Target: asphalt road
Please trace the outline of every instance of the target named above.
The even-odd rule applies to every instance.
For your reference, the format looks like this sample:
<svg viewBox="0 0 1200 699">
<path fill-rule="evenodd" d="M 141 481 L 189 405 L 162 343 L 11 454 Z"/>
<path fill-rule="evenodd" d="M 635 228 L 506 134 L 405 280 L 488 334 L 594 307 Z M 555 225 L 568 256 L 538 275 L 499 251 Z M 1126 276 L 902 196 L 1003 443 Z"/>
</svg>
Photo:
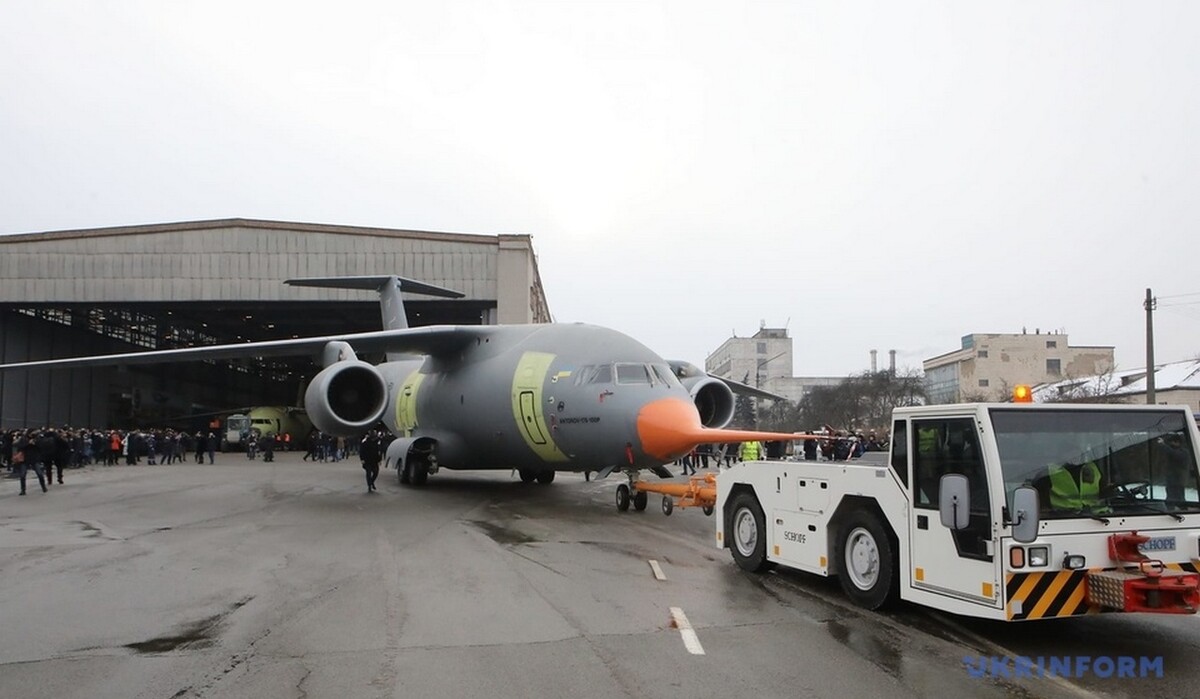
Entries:
<svg viewBox="0 0 1200 699">
<path fill-rule="evenodd" d="M 869 697 L 1174 697 L 1190 695 L 1200 675 L 1196 665 L 1200 619 L 1117 616 L 1009 625 L 948 618 L 907 606 L 885 614 L 861 612 L 844 601 L 836 582 L 796 573 L 746 574 L 712 544 L 712 520 L 693 508 L 663 517 L 654 498 L 646 512 L 617 513 L 612 503 L 616 479 L 596 483 L 562 473 L 553 485 L 522 484 L 508 473 L 439 473 L 420 489 L 399 486 L 392 470 L 381 473 L 379 493 L 367 494 L 357 461 L 313 464 L 286 453 L 273 465 L 225 454 L 216 465 L 124 466 L 67 471 L 67 484 L 19 498 L 14 480 L 0 481 L 0 697 Z M 963 658 L 1076 654 L 1165 656 L 1163 679 L 973 678 Z"/>
</svg>

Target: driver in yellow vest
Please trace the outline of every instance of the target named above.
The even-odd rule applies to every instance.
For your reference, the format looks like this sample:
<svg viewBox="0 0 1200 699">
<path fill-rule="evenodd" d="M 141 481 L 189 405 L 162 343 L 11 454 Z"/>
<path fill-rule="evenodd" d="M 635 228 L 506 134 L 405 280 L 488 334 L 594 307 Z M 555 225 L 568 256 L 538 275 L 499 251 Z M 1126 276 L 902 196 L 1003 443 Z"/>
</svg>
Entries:
<svg viewBox="0 0 1200 699">
<path fill-rule="evenodd" d="M 1095 508 L 1101 504 L 1101 473 L 1095 463 L 1089 461 L 1080 466 L 1076 476 L 1063 465 L 1053 464 L 1049 466 L 1050 487 L 1050 503 L 1053 508 L 1076 511 L 1086 508 Z"/>
<path fill-rule="evenodd" d="M 762 452 L 761 445 L 756 441 L 751 440 L 742 443 L 739 452 L 739 458 L 743 461 L 754 461 L 760 459 Z"/>
</svg>

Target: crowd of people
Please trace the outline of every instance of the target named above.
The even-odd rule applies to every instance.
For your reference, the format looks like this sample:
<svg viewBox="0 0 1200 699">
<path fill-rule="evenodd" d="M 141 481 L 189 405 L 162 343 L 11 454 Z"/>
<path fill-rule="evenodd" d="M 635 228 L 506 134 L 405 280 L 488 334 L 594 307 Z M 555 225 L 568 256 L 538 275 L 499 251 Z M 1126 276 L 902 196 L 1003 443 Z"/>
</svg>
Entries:
<svg viewBox="0 0 1200 699">
<path fill-rule="evenodd" d="M 35 472 L 43 492 L 47 492 L 57 474 L 57 484 L 63 484 L 64 470 L 93 464 L 111 466 L 121 463 L 136 465 L 145 460 L 149 465 L 181 463 L 191 455 L 196 463 L 215 463 L 215 454 L 220 450 L 221 440 L 214 431 L 138 430 L 75 429 L 65 427 L 15 430 L 0 433 L 0 464 L 20 480 L 20 495 L 26 495 L 26 479 L 29 469 Z M 675 462 L 684 475 L 695 474 L 698 469 L 730 467 L 736 462 L 770 458 L 837 461 L 858 457 L 867 451 L 882 451 L 888 448 L 887 436 L 878 439 L 875 432 L 862 433 L 825 429 L 821 436 L 802 440 L 799 452 L 792 442 L 702 444 Z M 336 437 L 314 430 L 305 441 L 304 461 L 338 461 L 358 454 L 366 472 L 368 492 L 373 492 L 381 461 L 393 436 L 384 429 L 369 431 L 361 440 Z M 252 435 L 247 443 L 246 458 L 255 459 L 260 453 L 266 462 L 273 462 L 276 449 L 290 448 L 290 440 L 278 435 Z"/>
<path fill-rule="evenodd" d="M 121 463 L 134 465 L 146 460 L 150 465 L 178 463 L 193 454 L 196 463 L 202 463 L 206 455 L 210 464 L 215 463 L 215 454 L 221 444 L 215 433 L 177 431 L 170 429 L 144 431 L 138 430 L 107 430 L 65 427 L 60 429 L 45 427 L 0 432 L 0 465 L 17 475 L 21 484 L 20 495 L 26 494 L 26 474 L 31 468 L 36 473 L 43 492 L 47 492 L 56 472 L 58 484 L 63 484 L 64 470 L 93 464 L 111 466 Z"/>
<path fill-rule="evenodd" d="M 172 429 L 133 430 L 42 427 L 0 432 L 0 466 L 20 481 L 20 495 L 26 495 L 28 471 L 33 471 L 44 493 L 55 483 L 64 484 L 64 470 L 91 465 L 107 466 L 148 464 L 163 465 L 192 460 L 196 463 L 214 464 L 222 445 L 217 432 L 209 430 L 192 432 Z M 305 461 L 338 461 L 358 451 L 358 440 L 345 440 L 314 431 L 306 441 Z M 274 451 L 289 448 L 291 442 L 278 435 L 255 436 L 247 443 L 246 458 L 254 459 L 261 455 L 265 462 L 274 461 Z"/>
<path fill-rule="evenodd" d="M 881 438 L 873 431 L 865 433 L 857 431 L 836 431 L 828 428 L 817 434 L 821 436 L 801 440 L 798 448 L 794 442 L 748 442 L 699 445 L 689 453 L 676 461 L 675 465 L 682 468 L 681 476 L 695 474 L 698 469 L 708 469 L 711 465 L 717 468 L 730 468 L 735 462 L 765 459 L 787 459 L 811 461 L 843 461 L 861 456 L 868 451 L 886 451 L 889 447 L 886 434 Z"/>
</svg>

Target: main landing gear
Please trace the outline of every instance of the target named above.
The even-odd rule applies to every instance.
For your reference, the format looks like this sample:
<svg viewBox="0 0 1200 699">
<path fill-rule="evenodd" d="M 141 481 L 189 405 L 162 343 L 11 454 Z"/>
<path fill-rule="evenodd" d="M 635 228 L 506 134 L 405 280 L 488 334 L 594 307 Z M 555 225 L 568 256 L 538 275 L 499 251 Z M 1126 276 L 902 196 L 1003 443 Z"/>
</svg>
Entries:
<svg viewBox="0 0 1200 699">
<path fill-rule="evenodd" d="M 533 483 L 535 480 L 540 484 L 546 485 L 554 482 L 556 473 L 552 470 L 539 470 L 522 468 L 517 470 L 520 480 L 524 483 Z"/>
</svg>

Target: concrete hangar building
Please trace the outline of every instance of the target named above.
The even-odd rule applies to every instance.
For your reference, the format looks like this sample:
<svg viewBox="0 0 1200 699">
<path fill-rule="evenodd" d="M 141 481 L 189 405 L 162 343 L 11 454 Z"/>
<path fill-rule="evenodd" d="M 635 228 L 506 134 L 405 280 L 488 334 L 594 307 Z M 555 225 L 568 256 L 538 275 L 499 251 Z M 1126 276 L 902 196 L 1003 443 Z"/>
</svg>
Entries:
<svg viewBox="0 0 1200 699">
<path fill-rule="evenodd" d="M 382 327 L 378 297 L 374 292 L 287 286 L 282 281 L 289 278 L 396 274 L 460 291 L 466 296 L 455 300 L 405 293 L 410 325 L 528 323 L 552 321 L 529 235 L 475 235 L 239 219 L 205 221 L 0 236 L 0 363 L 369 331 Z M 196 415 L 255 405 L 299 405 L 307 382 L 319 369 L 314 357 L 199 361 L 136 366 L 0 373 L 0 428 L 52 425 L 140 428 L 163 426 L 198 427 Z"/>
</svg>

